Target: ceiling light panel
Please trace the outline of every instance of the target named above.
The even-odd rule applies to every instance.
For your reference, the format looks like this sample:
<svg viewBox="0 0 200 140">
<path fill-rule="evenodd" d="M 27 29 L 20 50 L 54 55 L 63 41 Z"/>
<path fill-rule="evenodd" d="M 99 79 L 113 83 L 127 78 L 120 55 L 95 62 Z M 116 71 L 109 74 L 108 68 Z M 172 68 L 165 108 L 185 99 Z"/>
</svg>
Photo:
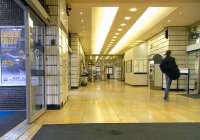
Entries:
<svg viewBox="0 0 200 140">
<path fill-rule="evenodd" d="M 165 18 L 177 8 L 175 7 L 150 7 L 146 9 L 146 10 L 142 15 L 132 26 L 128 31 L 121 39 L 116 45 L 110 52 L 110 54 L 116 54 L 123 50 L 130 42 L 135 40 L 145 33 L 146 32 L 147 32 L 162 20 Z"/>
<path fill-rule="evenodd" d="M 93 54 L 98 54 L 100 53 L 102 48 L 103 48 L 104 43 L 109 32 L 113 22 L 115 18 L 119 8 L 117 7 L 93 7 L 92 10 L 92 50 Z"/>
</svg>

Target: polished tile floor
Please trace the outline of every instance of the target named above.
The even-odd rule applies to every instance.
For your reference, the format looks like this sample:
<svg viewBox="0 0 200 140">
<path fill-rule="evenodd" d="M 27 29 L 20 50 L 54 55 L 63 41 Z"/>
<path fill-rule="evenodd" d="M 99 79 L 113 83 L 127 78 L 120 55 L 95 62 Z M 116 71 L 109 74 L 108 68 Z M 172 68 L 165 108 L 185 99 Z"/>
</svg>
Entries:
<svg viewBox="0 0 200 140">
<path fill-rule="evenodd" d="M 145 122 L 195 122 L 200 121 L 200 99 L 193 99 L 177 95 L 184 92 L 171 92 L 170 98 L 167 102 L 163 100 L 163 92 L 160 90 L 151 90 L 147 87 L 136 87 L 127 85 L 122 82 L 112 80 L 105 82 L 98 82 L 90 84 L 89 86 L 70 91 L 69 101 L 68 102 L 63 109 L 56 111 L 48 111 L 35 123 L 44 124 L 51 124 L 74 123 L 127 123 L 132 122 L 136 123 Z"/>
<path fill-rule="evenodd" d="M 40 128 L 44 124 L 61 124 L 84 123 L 140 123 L 163 122 L 200 122 L 200 99 L 194 99 L 178 95 L 179 94 L 186 94 L 183 92 L 171 92 L 169 101 L 163 101 L 163 92 L 160 90 L 151 90 L 147 87 L 136 87 L 127 85 L 120 81 L 110 80 L 110 81 L 90 83 L 87 87 L 82 87 L 78 89 L 72 90 L 69 93 L 69 100 L 65 106 L 60 110 L 49 110 L 36 121 L 27 132 L 23 135 L 17 140 L 26 140 L 31 139 Z"/>
</svg>

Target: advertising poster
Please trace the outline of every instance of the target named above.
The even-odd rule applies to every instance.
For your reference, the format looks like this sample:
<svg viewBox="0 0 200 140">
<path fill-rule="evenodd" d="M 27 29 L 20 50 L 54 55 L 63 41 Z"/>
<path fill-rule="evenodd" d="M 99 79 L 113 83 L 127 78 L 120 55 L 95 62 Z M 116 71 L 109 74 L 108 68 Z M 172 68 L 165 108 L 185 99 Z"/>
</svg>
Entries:
<svg viewBox="0 0 200 140">
<path fill-rule="evenodd" d="M 26 84 L 26 80 L 25 61 L 25 57 L 26 59 L 25 53 L 25 49 L 24 32 L 23 28 L 3 28 L 5 29 L 0 29 L 1 34 L 0 32 L 1 41 L 0 45 L 1 61 L 1 85 L 4 86 L 25 86 Z"/>
</svg>

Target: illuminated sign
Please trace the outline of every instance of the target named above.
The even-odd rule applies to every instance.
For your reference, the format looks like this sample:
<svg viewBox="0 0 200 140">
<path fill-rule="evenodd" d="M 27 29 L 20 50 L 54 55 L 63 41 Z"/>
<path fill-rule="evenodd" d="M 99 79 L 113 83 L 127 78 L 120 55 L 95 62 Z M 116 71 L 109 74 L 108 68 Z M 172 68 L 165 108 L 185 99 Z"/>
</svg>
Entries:
<svg viewBox="0 0 200 140">
<path fill-rule="evenodd" d="M 1 69 L 1 74 L 0 79 L 1 77 L 0 85 L 5 86 L 25 86 L 26 84 L 26 80 L 25 61 L 25 57 L 26 59 L 25 52 L 25 48 L 24 33 L 24 29 L 22 28 L 0 28 L 0 36 L 1 40 L 0 47 L 1 59 L 0 57 L 1 63 L 0 67 Z"/>
</svg>

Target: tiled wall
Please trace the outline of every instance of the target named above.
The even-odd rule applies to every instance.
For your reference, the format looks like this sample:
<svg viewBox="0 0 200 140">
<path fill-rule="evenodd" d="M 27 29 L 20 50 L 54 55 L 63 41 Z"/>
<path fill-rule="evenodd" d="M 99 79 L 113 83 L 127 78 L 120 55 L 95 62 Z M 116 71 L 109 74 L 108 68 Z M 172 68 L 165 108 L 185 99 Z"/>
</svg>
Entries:
<svg viewBox="0 0 200 140">
<path fill-rule="evenodd" d="M 78 88 L 80 84 L 80 64 L 81 66 L 80 61 L 80 45 L 79 38 L 77 34 L 71 34 L 71 38 L 70 41 L 71 39 L 70 45 L 72 49 L 71 60 L 71 87 L 74 88 Z"/>
<path fill-rule="evenodd" d="M 170 50 L 172 50 L 172 56 L 175 57 L 177 65 L 180 67 L 178 68 L 186 68 L 187 66 L 187 58 L 186 47 L 188 44 L 188 28 L 186 27 L 168 27 L 168 38 L 166 38 L 166 34 L 165 30 L 161 32 L 148 41 L 148 47 L 149 45 L 148 54 L 150 59 L 152 55 L 156 54 L 160 54 L 164 56 L 165 52 L 169 49 Z M 186 85 L 184 76 L 181 76 L 179 80 L 179 85 L 178 89 L 185 89 Z M 173 81 L 171 88 L 173 89 L 177 89 L 177 81 Z M 194 83 L 191 78 L 191 80 L 190 84 L 191 84 L 190 88 L 192 89 L 194 87 Z M 163 79 L 163 87 L 165 87 L 165 76 Z"/>
<path fill-rule="evenodd" d="M 177 65 L 180 67 L 178 68 L 186 68 L 187 66 L 187 57 L 186 48 L 188 44 L 188 33 L 189 35 L 188 28 L 186 27 L 170 27 L 168 28 L 169 40 L 169 48 L 172 52 L 172 56 L 175 57 Z M 179 79 L 179 85 L 178 89 L 185 89 L 186 87 L 186 78 L 185 76 L 181 76 Z M 190 83 L 190 88 L 194 87 L 193 86 L 193 84 L 191 81 Z M 163 82 L 163 87 L 165 87 L 165 78 Z M 171 85 L 173 86 L 171 87 L 176 87 L 176 83 L 175 83 Z"/>
<path fill-rule="evenodd" d="M 50 16 L 50 25 L 47 26 L 46 33 L 45 55 L 46 61 L 45 65 L 46 69 L 46 74 L 45 78 L 46 82 L 45 81 L 46 93 L 46 98 L 47 108 L 59 108 L 65 103 L 67 99 L 68 87 L 68 83 L 67 81 L 68 77 L 68 73 L 67 69 L 68 65 L 68 57 L 67 59 L 68 52 L 67 33 L 64 32 L 63 28 L 66 28 L 67 26 L 64 27 L 60 25 L 63 23 L 60 20 L 60 15 L 61 10 L 60 1 L 58 0 L 46 0 L 45 3 L 47 7 L 49 16 Z M 65 29 L 66 32 L 69 29 Z"/>
<path fill-rule="evenodd" d="M 60 105 L 60 99 L 59 80 L 59 57 L 58 38 L 58 10 L 59 6 L 58 4 L 58 0 L 46 0 L 45 4 L 47 5 L 48 9 L 48 13 L 50 17 L 50 24 L 47 28 L 46 31 L 46 35 L 45 54 L 45 69 L 46 73 L 45 78 L 45 83 L 46 101 L 47 105 Z"/>
</svg>

